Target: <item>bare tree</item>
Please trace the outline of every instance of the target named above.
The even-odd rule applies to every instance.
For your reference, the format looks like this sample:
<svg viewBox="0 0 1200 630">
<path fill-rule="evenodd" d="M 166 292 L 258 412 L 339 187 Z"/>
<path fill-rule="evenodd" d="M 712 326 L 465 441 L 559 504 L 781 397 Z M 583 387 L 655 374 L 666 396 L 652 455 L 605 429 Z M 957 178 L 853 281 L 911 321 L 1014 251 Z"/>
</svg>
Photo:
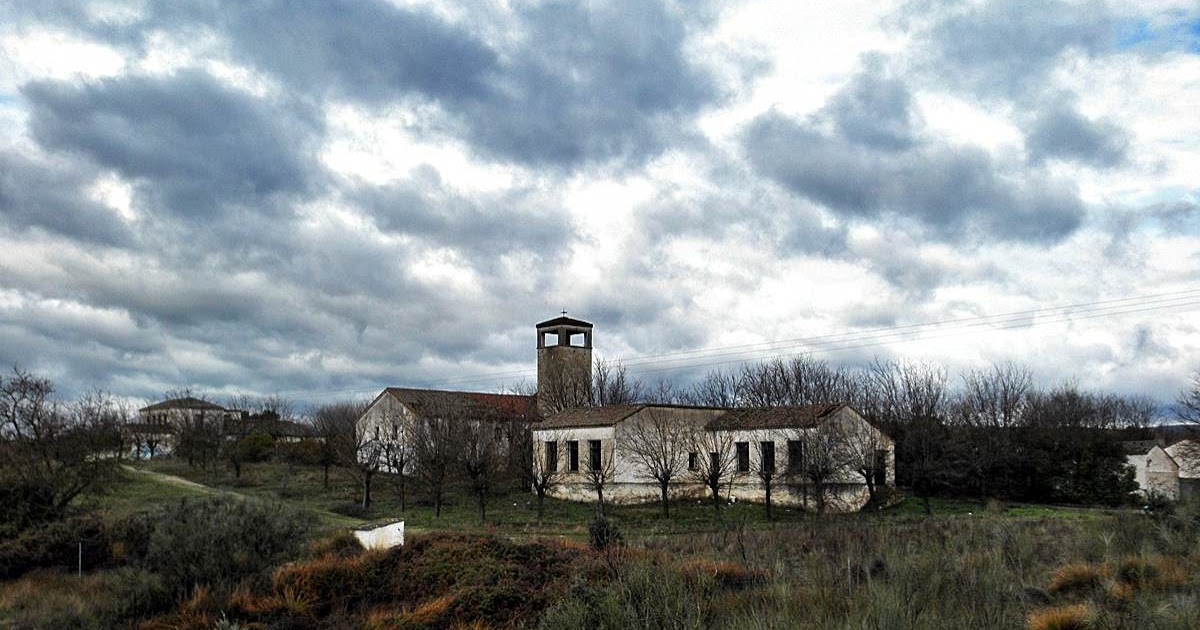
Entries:
<svg viewBox="0 0 1200 630">
<path fill-rule="evenodd" d="M 537 516 L 540 523 L 544 515 L 544 504 L 546 495 L 563 480 L 565 471 L 562 462 L 562 445 L 573 440 L 571 434 L 567 433 L 556 436 L 560 439 L 538 443 L 531 443 L 531 451 L 532 455 L 530 463 L 532 474 L 532 486 L 537 496 Z"/>
<path fill-rule="evenodd" d="M 604 449 L 602 440 L 588 440 L 586 443 L 588 447 L 587 456 L 587 466 L 584 472 L 585 485 L 597 494 L 597 513 L 603 516 L 605 507 L 604 490 L 614 479 L 616 471 L 615 467 L 614 454 L 611 449 Z"/>
<path fill-rule="evenodd" d="M 592 403 L 596 406 L 609 406 L 635 403 L 643 398 L 643 385 L 640 381 L 629 378 L 625 366 L 621 363 L 601 358 L 595 361 L 593 368 Z"/>
<path fill-rule="evenodd" d="M 673 419 L 671 415 L 650 407 L 633 419 L 622 424 L 622 428 L 625 432 L 625 446 L 641 476 L 658 484 L 664 518 L 669 516 L 669 487 L 686 471 L 689 449 L 690 427 L 684 423 Z"/>
<path fill-rule="evenodd" d="M 361 487 L 361 505 L 364 510 L 370 509 L 372 484 L 383 463 L 383 443 L 376 427 L 370 430 L 356 425 L 366 409 L 366 404 L 360 401 L 345 401 L 319 406 L 315 412 L 315 423 L 328 435 L 333 436 L 333 451 L 337 462 Z"/>
<path fill-rule="evenodd" d="M 386 477 L 396 488 L 402 511 L 407 510 L 407 487 L 408 471 L 411 467 L 412 451 L 409 441 L 410 433 L 404 414 L 397 407 L 381 406 L 380 436 L 382 444 L 382 470 L 387 473 Z"/>
<path fill-rule="evenodd" d="M 682 397 L 683 402 L 695 405 L 730 408 L 739 406 L 738 394 L 739 386 L 737 374 L 716 369 L 707 373 L 703 379 L 693 385 L 691 389 Z"/>
<path fill-rule="evenodd" d="M 768 439 L 755 441 L 754 446 L 757 458 L 752 467 L 754 473 L 758 477 L 764 488 L 765 508 L 767 518 L 772 519 L 773 495 L 773 489 L 775 480 L 779 472 L 777 468 L 775 442 L 765 435 Z"/>
<path fill-rule="evenodd" d="M 813 499 L 818 514 L 824 514 L 828 508 L 837 498 L 836 488 L 848 469 L 849 461 L 846 445 L 846 436 L 841 423 L 833 421 L 825 421 L 811 428 L 792 429 L 790 439 L 801 444 L 802 452 L 801 461 L 789 468 L 793 474 L 790 479 L 792 483 L 798 485 L 806 504 L 809 498 Z"/>
<path fill-rule="evenodd" d="M 412 421 L 408 428 L 414 474 L 429 492 L 435 508 L 435 517 L 440 518 L 446 490 L 457 463 L 460 444 L 460 438 L 457 424 L 449 414 L 431 410 Z"/>
<path fill-rule="evenodd" d="M 736 461 L 735 444 L 733 434 L 727 431 L 711 431 L 701 427 L 695 427 L 691 429 L 690 439 L 689 464 L 695 464 L 689 467 L 692 476 L 707 487 L 711 495 L 713 507 L 719 517 L 720 511 L 720 487 L 731 479 L 736 469 Z"/>
<path fill-rule="evenodd" d="M 1179 395 L 1176 402 L 1176 413 L 1180 419 L 1186 422 L 1200 425 L 1200 370 L 1196 370 L 1191 377 L 1191 382 L 1190 386 L 1182 390 Z"/>
<path fill-rule="evenodd" d="M 122 442 L 119 429 L 127 419 L 127 411 L 107 394 L 97 391 L 86 394 L 72 404 L 64 405 L 54 400 L 52 382 L 14 367 L 11 376 L 0 378 L 0 462 L 0 494 L 6 495 L 5 518 L 0 519 L 0 526 L 7 522 L 19 525 L 61 517 L 79 496 L 99 489 L 116 476 Z"/>
<path fill-rule="evenodd" d="M 886 485 L 889 458 L 892 445 L 888 437 L 867 421 L 850 424 L 844 427 L 844 444 L 847 466 L 863 479 L 868 491 L 871 505 L 879 505 L 883 499 L 880 495 L 880 486 Z"/>
<path fill-rule="evenodd" d="M 760 363 L 744 365 L 738 377 L 738 398 L 741 406 L 758 407 L 772 407 L 845 402 L 852 399 L 854 394 L 854 380 L 846 370 L 831 367 L 825 361 L 814 358 L 810 355 L 799 355 L 786 361 L 780 358 Z"/>
<path fill-rule="evenodd" d="M 1014 428 L 1020 426 L 1032 387 L 1032 376 L 1027 368 L 1010 363 L 993 364 L 989 370 L 973 370 L 963 375 L 963 391 L 955 406 L 955 419 L 967 432 L 973 449 L 969 461 L 972 465 L 972 476 L 983 500 L 991 495 L 991 485 L 994 481 L 1002 488 L 1008 488 L 1014 465 L 1019 466 L 1021 462 L 1014 462 L 1012 442 L 1015 436 Z"/>
<path fill-rule="evenodd" d="M 909 485 L 914 493 L 921 498 L 926 514 L 932 513 L 931 496 L 945 485 L 958 463 L 951 446 L 944 418 L 948 401 L 947 375 L 944 369 L 932 364 L 884 362 L 876 361 L 869 370 L 869 388 L 876 403 L 878 416 L 887 422 L 897 443 L 897 459 L 902 461 Z"/>
<path fill-rule="evenodd" d="M 503 435 L 503 427 L 493 422 L 477 420 L 465 420 L 460 428 L 460 455 L 459 460 L 470 489 L 476 499 L 481 523 L 486 522 L 486 512 L 487 500 L 492 492 L 502 464 L 502 458 L 499 442 Z"/>
<path fill-rule="evenodd" d="M 323 489 L 329 489 L 329 472 L 331 468 L 339 464 L 339 448 L 341 441 L 345 438 L 343 434 L 346 430 L 354 428 L 351 424 L 348 428 L 342 420 L 343 413 L 322 413 L 319 407 L 311 416 L 312 429 L 319 446 L 318 460 L 323 470 Z"/>
</svg>

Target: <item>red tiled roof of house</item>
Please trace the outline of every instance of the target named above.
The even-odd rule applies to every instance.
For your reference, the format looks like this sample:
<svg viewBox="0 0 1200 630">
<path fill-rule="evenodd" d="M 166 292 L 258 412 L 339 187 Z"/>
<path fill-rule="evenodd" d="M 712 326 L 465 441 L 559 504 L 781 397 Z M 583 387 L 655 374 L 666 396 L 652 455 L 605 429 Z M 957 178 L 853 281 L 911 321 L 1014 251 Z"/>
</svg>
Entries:
<svg viewBox="0 0 1200 630">
<path fill-rule="evenodd" d="M 796 428 L 811 428 L 818 425 L 835 412 L 846 406 L 842 404 L 814 404 L 814 405 L 735 409 L 730 409 L 709 423 L 708 428 L 715 430 L 789 429 Z"/>
<path fill-rule="evenodd" d="M 539 421 L 535 396 L 522 395 L 401 388 L 387 388 L 385 392 L 415 412 L 421 414 L 442 414 L 448 417 L 500 421 Z"/>
</svg>

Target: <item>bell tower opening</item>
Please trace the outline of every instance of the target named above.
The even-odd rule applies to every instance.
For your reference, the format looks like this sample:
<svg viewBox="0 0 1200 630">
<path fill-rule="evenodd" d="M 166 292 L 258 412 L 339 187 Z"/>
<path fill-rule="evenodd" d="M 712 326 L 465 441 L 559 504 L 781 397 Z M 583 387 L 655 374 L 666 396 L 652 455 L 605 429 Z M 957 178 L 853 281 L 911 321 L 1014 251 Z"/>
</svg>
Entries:
<svg viewBox="0 0 1200 630">
<path fill-rule="evenodd" d="M 537 324 L 537 360 L 538 366 L 537 389 L 537 402 L 539 411 L 544 417 L 563 410 L 589 405 L 591 401 L 591 383 L 592 323 L 562 316 Z"/>
</svg>

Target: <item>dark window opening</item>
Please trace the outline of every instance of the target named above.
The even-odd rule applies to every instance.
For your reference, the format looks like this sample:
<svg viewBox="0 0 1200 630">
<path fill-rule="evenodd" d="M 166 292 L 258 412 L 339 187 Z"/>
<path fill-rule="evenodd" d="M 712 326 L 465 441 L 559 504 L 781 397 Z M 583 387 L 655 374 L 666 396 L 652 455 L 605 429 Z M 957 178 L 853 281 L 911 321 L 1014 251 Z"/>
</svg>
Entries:
<svg viewBox="0 0 1200 630">
<path fill-rule="evenodd" d="M 548 441 L 544 443 L 545 447 L 545 466 L 547 471 L 552 472 L 557 471 L 558 467 L 558 454 L 557 443 L 552 441 Z"/>
<path fill-rule="evenodd" d="M 764 441 L 760 443 L 760 452 L 761 460 L 760 464 L 761 472 L 770 474 L 775 472 L 775 443 L 772 441 Z"/>
<path fill-rule="evenodd" d="M 698 452 L 690 452 L 688 456 L 688 471 L 696 471 L 698 468 Z"/>
<path fill-rule="evenodd" d="M 737 463 L 737 472 L 749 472 L 750 468 L 749 442 L 738 442 L 735 444 Z"/>
<path fill-rule="evenodd" d="M 601 470 L 601 440 L 588 440 L 589 454 L 589 462 L 590 470 L 595 471 Z"/>
<path fill-rule="evenodd" d="M 574 472 L 579 471 L 579 445 L 578 441 L 568 441 L 567 445 L 568 447 L 568 463 L 569 471 Z"/>
<path fill-rule="evenodd" d="M 710 452 L 710 466 L 708 472 L 709 475 L 716 475 L 722 469 L 720 455 L 716 452 Z"/>
<path fill-rule="evenodd" d="M 789 440 L 787 444 L 788 452 L 788 470 L 791 472 L 798 472 L 802 470 L 804 465 L 803 458 L 803 443 L 798 440 Z"/>
<path fill-rule="evenodd" d="M 875 450 L 874 463 L 874 481 L 876 485 L 886 485 L 888 453 L 886 449 Z"/>
</svg>

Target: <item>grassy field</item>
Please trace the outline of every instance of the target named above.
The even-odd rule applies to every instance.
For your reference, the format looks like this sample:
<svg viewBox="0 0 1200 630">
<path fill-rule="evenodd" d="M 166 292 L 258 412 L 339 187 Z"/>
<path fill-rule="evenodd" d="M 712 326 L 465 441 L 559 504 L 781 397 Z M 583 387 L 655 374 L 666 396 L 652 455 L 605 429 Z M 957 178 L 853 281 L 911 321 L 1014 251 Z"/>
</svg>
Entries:
<svg viewBox="0 0 1200 630">
<path fill-rule="evenodd" d="M 591 505 L 548 500 L 545 518 L 538 523 L 534 496 L 515 492 L 493 498 L 483 524 L 470 497 L 453 493 L 439 520 L 420 492 L 410 491 L 409 507 L 401 511 L 395 487 L 378 482 L 372 512 L 354 518 L 338 513 L 357 501 L 357 486 L 335 471 L 326 490 L 319 468 L 293 468 L 274 463 L 247 465 L 240 480 L 220 466 L 206 470 L 163 459 L 125 472 L 123 482 L 91 506 L 114 518 L 135 515 L 191 497 L 217 497 L 264 506 L 281 503 L 313 515 L 319 535 L 369 521 L 404 517 L 411 535 L 408 545 L 388 552 L 316 551 L 233 588 L 194 589 L 186 597 L 163 600 L 161 581 L 152 565 L 106 566 L 80 578 L 56 572 L 35 572 L 0 586 L 0 627 L 109 627 L 140 619 L 153 628 L 251 627 L 382 628 L 748 628 L 1026 628 L 1030 630 L 1125 628 L 1200 629 L 1200 512 L 1155 517 L 1132 511 L 935 499 L 931 518 L 915 500 L 872 513 L 819 516 L 780 508 L 770 521 L 761 505 L 726 505 L 718 518 L 708 503 L 675 502 L 670 520 L 660 516 L 658 504 L 610 507 L 607 512 L 629 545 L 599 552 L 584 545 L 595 509 Z M 222 540 L 248 533 L 237 525 Z"/>
<path fill-rule="evenodd" d="M 416 487 L 408 487 L 406 507 L 402 510 L 396 486 L 380 478 L 375 481 L 371 511 L 350 517 L 338 512 L 358 503 L 359 487 L 336 469 L 330 473 L 329 488 L 324 487 L 320 467 L 290 467 L 276 462 L 244 465 L 240 479 L 225 467 L 197 468 L 176 460 L 156 460 L 138 465 L 145 470 L 183 478 L 221 491 L 288 503 L 314 515 L 323 525 L 351 527 L 373 522 L 403 518 L 410 532 L 447 531 L 501 534 L 518 537 L 564 537 L 582 541 L 595 512 L 595 505 L 547 499 L 543 518 L 538 522 L 535 495 L 515 490 L 489 499 L 486 522 L 481 522 L 474 499 L 460 492 L 451 492 L 438 519 L 426 496 Z M 669 520 L 662 517 L 659 503 L 627 506 L 607 506 L 606 513 L 628 536 L 649 537 L 724 531 L 731 528 L 770 529 L 813 522 L 814 515 L 798 509 L 776 507 L 769 521 L 762 505 L 744 503 L 724 504 L 718 517 L 708 501 L 673 501 Z M 1057 518 L 1091 520 L 1110 515 L 1113 511 L 1044 506 L 1006 505 L 994 502 L 984 505 L 974 501 L 934 499 L 932 503 L 936 516 L 952 518 L 977 518 L 986 515 L 1020 519 Z M 142 480 L 127 489 L 118 489 L 109 500 L 118 506 L 141 502 L 149 504 L 155 500 L 148 481 Z M 916 500 L 908 500 L 876 514 L 863 514 L 864 518 L 924 517 L 923 506 Z M 176 490 L 164 489 L 169 496 Z"/>
</svg>

